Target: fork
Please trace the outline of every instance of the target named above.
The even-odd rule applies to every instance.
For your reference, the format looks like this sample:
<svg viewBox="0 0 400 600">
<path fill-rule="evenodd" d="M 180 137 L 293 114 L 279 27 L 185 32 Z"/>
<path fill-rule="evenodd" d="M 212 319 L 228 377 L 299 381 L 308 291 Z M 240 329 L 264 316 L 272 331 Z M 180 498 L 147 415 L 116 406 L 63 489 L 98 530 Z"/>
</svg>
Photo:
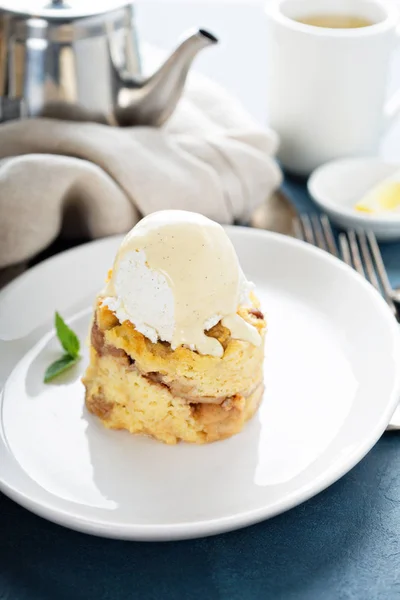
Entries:
<svg viewBox="0 0 400 600">
<path fill-rule="evenodd" d="M 370 231 L 358 231 L 352 230 L 338 235 L 339 249 L 336 243 L 328 217 L 324 215 L 319 216 L 315 214 L 311 215 L 302 214 L 294 221 L 294 229 L 296 237 L 318 247 L 343 260 L 347 264 L 354 269 L 375 287 L 385 300 L 396 318 L 400 323 L 400 313 L 393 299 L 393 293 L 375 235 Z M 386 430 L 400 430 L 400 406 L 398 406 Z"/>
<path fill-rule="evenodd" d="M 325 250 L 337 257 L 353 268 L 373 285 L 384 298 L 397 320 L 400 321 L 400 313 L 393 299 L 394 293 L 390 284 L 386 270 L 375 235 L 370 231 L 360 231 L 350 230 L 345 233 L 340 233 L 338 237 L 340 252 L 337 246 L 328 217 L 324 215 L 319 216 L 315 214 L 311 215 L 303 214 L 295 219 L 294 228 L 296 237 Z"/>
</svg>

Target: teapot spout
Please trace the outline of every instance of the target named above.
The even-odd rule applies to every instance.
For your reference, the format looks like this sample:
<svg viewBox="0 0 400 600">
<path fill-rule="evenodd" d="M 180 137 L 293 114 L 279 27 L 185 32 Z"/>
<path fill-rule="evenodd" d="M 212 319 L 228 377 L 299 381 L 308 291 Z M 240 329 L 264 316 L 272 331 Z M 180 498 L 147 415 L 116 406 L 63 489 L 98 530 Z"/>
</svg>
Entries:
<svg viewBox="0 0 400 600">
<path fill-rule="evenodd" d="M 119 125 L 143 125 L 159 127 L 171 116 L 181 96 L 187 76 L 193 60 L 200 50 L 206 47 L 217 43 L 218 39 L 211 33 L 203 29 L 199 29 L 184 40 L 157 71 L 148 78 L 141 81 L 132 78 L 125 74 L 118 74 L 125 92 L 129 90 L 127 95 L 128 101 L 126 106 L 119 105 L 115 112 L 115 117 Z"/>
</svg>

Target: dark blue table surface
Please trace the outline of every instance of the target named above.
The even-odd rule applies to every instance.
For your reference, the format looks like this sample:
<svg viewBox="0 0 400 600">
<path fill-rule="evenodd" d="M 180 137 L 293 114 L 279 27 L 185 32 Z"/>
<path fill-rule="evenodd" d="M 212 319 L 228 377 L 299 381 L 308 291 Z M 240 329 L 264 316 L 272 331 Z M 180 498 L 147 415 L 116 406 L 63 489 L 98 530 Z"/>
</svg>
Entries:
<svg viewBox="0 0 400 600">
<path fill-rule="evenodd" d="M 133 598 L 161 600 L 167 599 L 292 600 L 384 600 L 400 598 L 400 432 L 385 434 L 363 461 L 337 483 L 306 503 L 273 519 L 245 529 L 211 538 L 172 543 L 136 543 L 101 539 L 70 531 L 39 518 L 0 494 L 0 600 L 123 600 Z M 400 284 L 400 244 L 389 244 L 381 246 L 393 285 Z M 302 181 L 290 180 L 285 183 L 286 192 L 301 210 L 310 210 L 311 206 Z"/>
</svg>

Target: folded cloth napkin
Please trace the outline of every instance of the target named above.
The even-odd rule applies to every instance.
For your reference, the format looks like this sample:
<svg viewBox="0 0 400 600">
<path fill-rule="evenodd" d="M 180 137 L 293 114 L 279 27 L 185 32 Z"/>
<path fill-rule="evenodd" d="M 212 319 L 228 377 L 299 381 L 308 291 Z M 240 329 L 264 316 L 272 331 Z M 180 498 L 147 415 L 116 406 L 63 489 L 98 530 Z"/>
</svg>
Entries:
<svg viewBox="0 0 400 600">
<path fill-rule="evenodd" d="M 175 112 L 165 127 L 158 129 L 147 127 L 118 128 L 96 123 L 72 122 L 39 118 L 8 122 L 0 125 L 0 268 L 27 260 L 50 244 L 61 231 L 66 235 L 93 238 L 126 232 L 144 215 L 166 208 L 198 211 L 221 223 L 247 220 L 256 208 L 281 184 L 281 172 L 274 159 L 278 139 L 274 132 L 257 126 L 236 101 L 218 86 L 198 74 L 192 74 L 187 83 L 184 94 Z"/>
</svg>

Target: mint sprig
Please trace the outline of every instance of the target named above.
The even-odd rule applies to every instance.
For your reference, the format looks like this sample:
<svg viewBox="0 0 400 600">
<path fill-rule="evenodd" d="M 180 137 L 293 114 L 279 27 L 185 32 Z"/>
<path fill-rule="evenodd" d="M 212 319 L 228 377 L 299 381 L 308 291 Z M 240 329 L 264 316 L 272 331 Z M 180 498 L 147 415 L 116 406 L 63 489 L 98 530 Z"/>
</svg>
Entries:
<svg viewBox="0 0 400 600">
<path fill-rule="evenodd" d="M 74 358 L 75 358 L 79 355 L 80 345 L 79 340 L 77 336 L 69 327 L 64 321 L 58 312 L 55 312 L 55 325 L 57 336 L 63 348 L 67 354 Z"/>
<path fill-rule="evenodd" d="M 66 353 L 62 357 L 51 364 L 46 370 L 44 377 L 44 382 L 47 383 L 53 380 L 53 379 L 67 370 L 77 362 L 80 358 L 79 354 L 80 344 L 78 337 L 69 327 L 57 311 L 55 314 L 55 327 L 58 339 Z"/>
<path fill-rule="evenodd" d="M 68 354 L 65 354 L 59 359 L 52 363 L 46 370 L 44 378 L 44 382 L 47 383 L 51 381 L 56 377 L 67 370 L 73 365 L 77 362 L 78 358 L 75 358 Z"/>
</svg>

